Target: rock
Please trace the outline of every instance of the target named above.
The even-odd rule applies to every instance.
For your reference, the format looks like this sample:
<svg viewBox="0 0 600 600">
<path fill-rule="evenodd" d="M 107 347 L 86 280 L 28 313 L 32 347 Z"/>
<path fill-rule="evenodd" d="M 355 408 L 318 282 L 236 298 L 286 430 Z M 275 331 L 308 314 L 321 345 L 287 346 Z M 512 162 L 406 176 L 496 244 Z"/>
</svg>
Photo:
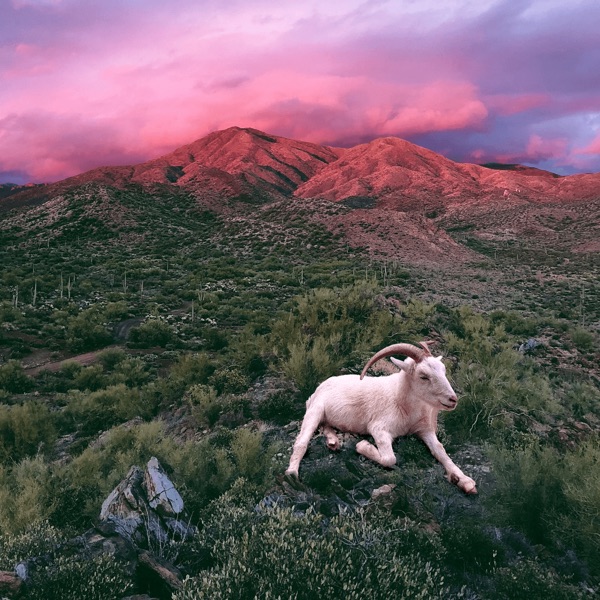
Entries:
<svg viewBox="0 0 600 600">
<path fill-rule="evenodd" d="M 396 486 L 395 484 L 386 484 L 382 486 L 373 490 L 371 494 L 371 499 L 377 499 L 378 497 L 390 494 Z"/>
<path fill-rule="evenodd" d="M 10 598 L 17 598 L 22 591 L 23 583 L 22 579 L 14 572 L 0 571 L 0 596 Z"/>
<path fill-rule="evenodd" d="M 142 552 L 139 556 L 140 571 L 150 571 L 150 574 L 158 578 L 171 591 L 179 590 L 182 586 L 182 577 L 180 571 L 168 562 L 160 559 L 148 552 Z M 148 573 L 144 573 L 144 579 L 148 579 Z"/>
<path fill-rule="evenodd" d="M 139 547 L 145 548 L 156 543 L 160 547 L 171 539 L 182 539 L 193 536 L 197 531 L 195 527 L 189 525 L 184 510 L 184 503 L 180 495 L 164 471 L 156 458 L 152 456 L 144 472 L 137 466 L 132 467 L 125 478 L 108 496 L 102 506 L 99 518 L 99 528 L 103 534 L 115 533 Z"/>
<path fill-rule="evenodd" d="M 184 508 L 183 500 L 173 484 L 168 477 L 155 457 L 152 457 L 148 463 L 145 473 L 144 482 L 149 501 L 150 506 L 162 514 L 172 516 L 176 516 L 182 513 Z"/>
<path fill-rule="evenodd" d="M 142 485 L 144 478 L 142 471 L 136 466 L 132 466 L 125 479 L 111 492 L 102 505 L 99 518 L 101 522 L 110 522 L 114 524 L 116 533 L 133 542 L 139 542 L 139 530 L 144 521 L 144 507 L 145 503 Z"/>
</svg>

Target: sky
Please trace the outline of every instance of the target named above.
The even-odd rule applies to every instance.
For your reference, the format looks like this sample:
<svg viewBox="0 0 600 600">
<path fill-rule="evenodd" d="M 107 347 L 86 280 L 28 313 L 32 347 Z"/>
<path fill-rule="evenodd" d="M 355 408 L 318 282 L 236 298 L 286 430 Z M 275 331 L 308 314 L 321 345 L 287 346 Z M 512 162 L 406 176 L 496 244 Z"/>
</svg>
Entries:
<svg viewBox="0 0 600 600">
<path fill-rule="evenodd" d="M 98 166 L 133 164 L 159 156 L 214 131 L 236 125 L 321 144 L 346 147 L 384 136 L 399 136 L 459 162 L 523 163 L 563 174 L 600 171 L 600 6 L 599 0 L 326 0 L 19 0 L 0 0 L 0 183 L 53 182 Z"/>
</svg>

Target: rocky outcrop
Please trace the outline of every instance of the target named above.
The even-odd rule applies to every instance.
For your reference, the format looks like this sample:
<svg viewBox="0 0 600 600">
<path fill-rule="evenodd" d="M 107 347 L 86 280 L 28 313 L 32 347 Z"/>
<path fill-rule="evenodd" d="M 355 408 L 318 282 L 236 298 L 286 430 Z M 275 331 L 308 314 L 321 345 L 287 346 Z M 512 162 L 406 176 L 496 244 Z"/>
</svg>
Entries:
<svg viewBox="0 0 600 600">
<path fill-rule="evenodd" d="M 156 458 L 152 457 L 143 472 L 138 466 L 132 466 L 124 480 L 111 492 L 102 505 L 99 519 L 101 524 L 108 525 L 117 534 L 128 540 L 135 545 L 141 547 L 165 544 L 170 539 L 174 537 L 181 539 L 194 535 L 197 530 L 188 524 L 184 509 L 184 501 Z"/>
<path fill-rule="evenodd" d="M 32 557 L 19 563 L 13 572 L 0 572 L 0 598 L 17 598 L 28 585 L 36 586 L 36 573 L 51 568 L 56 555 L 91 558 L 108 554 L 123 565 L 133 581 L 140 582 L 141 592 L 151 592 L 152 596 L 142 595 L 129 598 L 171 598 L 172 592 L 180 587 L 183 576 L 179 569 L 170 563 L 165 549 L 196 534 L 198 530 L 189 523 L 183 500 L 157 459 L 152 457 L 143 471 L 139 466 L 132 466 L 126 476 L 107 497 L 102 506 L 98 522 L 95 527 L 55 548 L 48 555 Z"/>
</svg>

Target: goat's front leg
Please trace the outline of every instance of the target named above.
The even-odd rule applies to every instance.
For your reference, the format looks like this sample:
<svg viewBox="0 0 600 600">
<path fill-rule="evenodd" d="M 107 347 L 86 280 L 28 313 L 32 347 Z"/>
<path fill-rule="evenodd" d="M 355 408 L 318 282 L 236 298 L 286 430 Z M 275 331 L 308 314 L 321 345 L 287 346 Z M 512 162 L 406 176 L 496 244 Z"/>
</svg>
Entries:
<svg viewBox="0 0 600 600">
<path fill-rule="evenodd" d="M 380 464 L 385 467 L 391 467 L 395 465 L 396 459 L 392 445 L 393 439 L 391 435 L 385 432 L 373 432 L 373 436 L 376 446 L 370 443 L 366 440 L 362 440 L 356 444 L 356 451 L 369 459 Z"/>
<path fill-rule="evenodd" d="M 323 417 L 323 412 L 319 407 L 314 405 L 307 409 L 301 428 L 300 432 L 294 444 L 292 453 L 289 465 L 286 471 L 286 475 L 297 478 L 300 463 L 306 452 L 311 438 L 313 434 L 318 427 Z"/>
<path fill-rule="evenodd" d="M 452 483 L 458 486 L 464 492 L 468 494 L 477 494 L 476 484 L 474 480 L 464 474 L 461 470 L 450 458 L 434 432 L 428 432 L 420 436 L 431 452 L 434 457 L 442 464 L 446 472 L 446 478 Z"/>
</svg>

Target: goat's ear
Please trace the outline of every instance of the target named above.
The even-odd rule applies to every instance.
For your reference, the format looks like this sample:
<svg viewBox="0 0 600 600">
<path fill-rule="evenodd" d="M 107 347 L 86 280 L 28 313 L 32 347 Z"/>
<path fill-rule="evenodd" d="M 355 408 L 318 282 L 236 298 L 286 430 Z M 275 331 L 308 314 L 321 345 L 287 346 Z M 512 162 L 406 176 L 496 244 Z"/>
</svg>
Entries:
<svg viewBox="0 0 600 600">
<path fill-rule="evenodd" d="M 411 366 L 404 361 L 391 357 L 390 359 L 394 365 L 395 365 L 401 370 L 405 371 Z"/>
<path fill-rule="evenodd" d="M 436 359 L 441 362 L 442 362 L 443 358 L 443 356 L 441 355 L 439 356 L 437 356 Z"/>
</svg>

